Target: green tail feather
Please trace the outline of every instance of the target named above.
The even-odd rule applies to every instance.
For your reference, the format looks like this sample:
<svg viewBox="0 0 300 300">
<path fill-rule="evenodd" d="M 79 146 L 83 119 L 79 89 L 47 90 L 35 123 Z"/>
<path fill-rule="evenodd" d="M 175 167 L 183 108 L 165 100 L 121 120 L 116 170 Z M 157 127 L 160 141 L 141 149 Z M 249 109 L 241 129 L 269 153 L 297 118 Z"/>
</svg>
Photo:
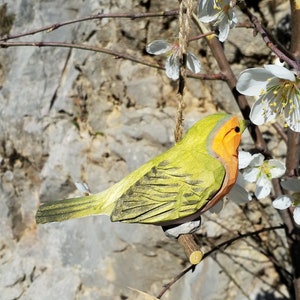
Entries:
<svg viewBox="0 0 300 300">
<path fill-rule="evenodd" d="M 79 198 L 74 198 L 62 200 L 49 201 L 41 205 L 38 210 L 35 217 L 38 224 L 53 222 L 58 222 L 70 219 L 83 217 L 91 215 L 100 214 L 110 214 L 108 206 L 105 210 L 103 207 L 104 201 L 103 193 L 97 194 Z"/>
</svg>

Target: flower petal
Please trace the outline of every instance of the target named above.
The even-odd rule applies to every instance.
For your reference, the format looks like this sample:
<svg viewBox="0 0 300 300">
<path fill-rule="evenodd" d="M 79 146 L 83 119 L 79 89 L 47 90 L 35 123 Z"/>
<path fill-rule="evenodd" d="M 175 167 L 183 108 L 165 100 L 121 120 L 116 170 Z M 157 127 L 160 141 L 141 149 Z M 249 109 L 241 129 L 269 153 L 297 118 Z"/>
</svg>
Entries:
<svg viewBox="0 0 300 300">
<path fill-rule="evenodd" d="M 76 182 L 74 183 L 76 187 L 82 194 L 86 196 L 86 195 L 90 195 L 92 194 L 87 184 L 88 183 L 80 182 Z"/>
<path fill-rule="evenodd" d="M 228 18 L 230 21 L 230 28 L 231 28 L 235 27 L 238 22 L 238 21 L 237 17 L 235 13 L 231 8 L 228 12 Z"/>
<path fill-rule="evenodd" d="M 201 224 L 201 219 L 197 219 L 199 220 L 195 220 L 181 224 L 176 225 L 168 227 L 165 228 L 168 228 L 164 230 L 164 234 L 165 233 L 167 237 L 173 238 L 177 238 L 179 235 L 184 234 L 192 233 L 196 231 L 200 228 Z"/>
<path fill-rule="evenodd" d="M 194 73 L 199 73 L 201 69 L 201 65 L 198 59 L 195 55 L 190 52 L 188 52 L 187 55 L 187 68 L 193 72 Z"/>
<path fill-rule="evenodd" d="M 204 23 L 209 23 L 215 21 L 217 18 L 217 14 L 215 14 L 210 16 L 208 15 L 204 15 L 202 16 L 198 15 L 200 21 Z"/>
<path fill-rule="evenodd" d="M 198 16 L 200 21 L 206 23 L 207 23 L 211 22 L 216 19 L 219 11 L 215 7 L 215 1 L 207 0 L 201 0 L 199 1 L 198 10 Z"/>
<path fill-rule="evenodd" d="M 262 68 L 254 68 L 250 69 L 247 69 L 244 71 L 240 73 L 236 86 L 236 89 L 241 93 L 250 96 L 255 96 L 260 94 L 261 90 L 265 88 L 268 82 L 267 80 L 273 76 L 271 73 L 266 70 Z"/>
<path fill-rule="evenodd" d="M 294 209 L 293 216 L 294 220 L 299 226 L 300 224 L 300 206 L 298 206 Z"/>
<path fill-rule="evenodd" d="M 285 189 L 290 191 L 299 192 L 300 192 L 300 178 L 287 178 L 286 180 L 282 181 L 281 182 L 281 186 Z"/>
<path fill-rule="evenodd" d="M 239 169 L 243 169 L 247 167 L 250 163 L 252 159 L 252 155 L 248 152 L 244 151 L 239 151 L 238 154 L 238 167 Z"/>
<path fill-rule="evenodd" d="M 165 40 L 154 40 L 146 46 L 146 51 L 150 54 L 159 55 L 167 52 L 171 50 L 172 49 L 172 45 Z"/>
<path fill-rule="evenodd" d="M 177 80 L 179 77 L 179 57 L 175 55 L 170 55 L 172 56 L 169 56 L 166 62 L 165 69 L 166 67 L 166 75 L 170 78 L 174 80 Z"/>
<path fill-rule="evenodd" d="M 228 21 L 228 18 L 224 17 L 218 25 L 219 33 L 219 34 L 218 38 L 220 42 L 224 42 L 227 38 L 230 30 L 230 25 Z"/>
<path fill-rule="evenodd" d="M 292 202 L 289 196 L 284 195 L 277 197 L 272 203 L 273 207 L 277 209 L 284 210 L 282 209 L 286 209 L 291 206 Z"/>
<path fill-rule="evenodd" d="M 291 129 L 296 132 L 300 132 L 300 118 L 296 115 L 299 115 L 299 111 L 297 111 L 295 110 L 294 114 L 288 115 L 287 109 L 286 111 L 285 109 L 285 115 L 287 115 L 285 118 L 285 120 L 290 128 Z"/>
<path fill-rule="evenodd" d="M 286 121 L 288 125 L 292 130 L 296 132 L 300 132 L 300 102 L 299 100 L 300 96 L 300 92 L 298 88 L 294 87 L 291 92 L 287 96 L 289 101 L 288 102 L 284 110 L 285 121 Z"/>
<path fill-rule="evenodd" d="M 259 98 L 254 104 L 251 109 L 250 114 L 250 118 L 251 122 L 257 125 L 261 125 L 274 120 L 278 114 L 273 111 L 273 109 L 267 104 L 265 99 Z"/>
<path fill-rule="evenodd" d="M 293 82 L 296 80 L 295 77 L 294 73 L 284 67 L 276 65 L 264 65 L 264 67 L 265 69 L 276 77 L 283 79 L 285 79 Z"/>
<path fill-rule="evenodd" d="M 278 178 L 284 175 L 286 168 L 284 164 L 280 161 L 275 159 L 270 159 L 268 162 L 270 169 L 270 171 L 272 178 Z"/>
<path fill-rule="evenodd" d="M 265 159 L 264 155 L 260 153 L 257 153 L 252 155 L 252 159 L 249 165 L 252 167 L 257 167 L 262 165 Z"/>
<path fill-rule="evenodd" d="M 242 174 L 245 180 L 251 183 L 254 182 L 256 182 L 257 179 L 260 171 L 259 168 L 246 168 L 243 172 Z"/>
<path fill-rule="evenodd" d="M 255 196 L 256 194 L 257 199 L 261 199 L 266 197 L 270 194 L 272 186 L 270 181 L 264 173 L 263 175 L 258 178 L 256 185 Z"/>
</svg>

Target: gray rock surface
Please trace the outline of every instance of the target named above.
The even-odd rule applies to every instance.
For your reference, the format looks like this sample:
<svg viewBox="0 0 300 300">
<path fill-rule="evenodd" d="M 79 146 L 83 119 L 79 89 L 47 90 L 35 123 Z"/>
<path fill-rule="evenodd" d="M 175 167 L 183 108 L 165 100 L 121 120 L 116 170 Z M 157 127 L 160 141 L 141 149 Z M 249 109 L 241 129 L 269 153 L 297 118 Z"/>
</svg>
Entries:
<svg viewBox="0 0 300 300">
<path fill-rule="evenodd" d="M 40 203 L 49 200 L 80 196 L 74 185 L 75 181 L 87 182 L 93 192 L 101 191 L 119 180 L 146 161 L 174 144 L 173 133 L 177 107 L 176 84 L 168 80 L 163 72 L 100 53 L 60 48 L 15 47 L 0 50 L 0 176 L 0 298 L 4 300 L 24 299 L 137 299 L 142 296 L 129 289 L 130 287 L 155 295 L 187 264 L 186 257 L 177 242 L 166 238 L 160 227 L 111 223 L 108 217 L 91 217 L 59 223 L 36 226 L 34 218 L 35 211 Z M 153 20 L 107 19 L 78 23 L 49 32 L 26 37 L 21 40 L 84 43 L 127 52 L 142 57 L 145 45 L 154 39 L 172 37 L 177 30 L 177 20 L 157 18 Z M 40 1 L 15 0 L 8 2 L 8 12 L 16 15 L 10 34 L 24 32 L 58 22 L 101 12 L 134 12 L 147 11 L 140 1 Z M 162 299 L 247 299 L 225 273 L 217 259 L 209 258 L 182 279 Z M 211 85 L 191 78 L 187 83 L 186 95 L 185 126 L 189 126 L 204 115 L 215 111 L 214 96 L 210 95 Z M 255 275 L 240 270 L 245 291 L 254 299 L 258 293 L 274 284 L 274 276 L 269 276 L 269 284 L 253 281 L 255 277 L 266 265 L 250 263 Z M 232 203 L 220 216 L 237 224 L 235 230 L 241 230 L 243 212 Z M 221 236 L 227 230 L 208 219 L 202 230 L 215 236 Z M 177 8 L 174 1 L 151 1 L 150 10 L 157 11 Z M 233 101 L 224 83 L 218 83 L 222 92 L 218 94 L 218 101 L 228 108 Z M 242 243 L 245 257 L 266 260 L 259 252 Z M 224 255 L 220 258 L 230 274 L 236 272 L 229 258 Z M 240 252 L 240 243 L 232 251 Z M 192 45 L 196 54 L 197 42 Z"/>
</svg>

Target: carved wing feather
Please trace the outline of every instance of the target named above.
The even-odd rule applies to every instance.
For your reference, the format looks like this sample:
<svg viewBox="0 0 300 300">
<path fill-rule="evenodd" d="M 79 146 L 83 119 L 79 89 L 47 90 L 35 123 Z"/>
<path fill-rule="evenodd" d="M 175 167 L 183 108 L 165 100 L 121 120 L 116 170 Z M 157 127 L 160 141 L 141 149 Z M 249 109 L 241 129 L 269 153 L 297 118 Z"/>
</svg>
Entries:
<svg viewBox="0 0 300 300">
<path fill-rule="evenodd" d="M 177 157 L 171 160 L 167 159 L 157 163 L 153 166 L 139 179 L 122 194 L 115 203 L 111 216 L 111 221 L 116 221 L 158 224 L 186 217 L 194 214 L 202 208 L 217 192 L 221 187 L 225 174 L 225 170 L 223 166 L 219 161 L 205 153 L 199 154 L 198 152 L 196 159 L 193 155 L 189 155 Z M 219 177 L 216 181 L 216 173 Z"/>
</svg>

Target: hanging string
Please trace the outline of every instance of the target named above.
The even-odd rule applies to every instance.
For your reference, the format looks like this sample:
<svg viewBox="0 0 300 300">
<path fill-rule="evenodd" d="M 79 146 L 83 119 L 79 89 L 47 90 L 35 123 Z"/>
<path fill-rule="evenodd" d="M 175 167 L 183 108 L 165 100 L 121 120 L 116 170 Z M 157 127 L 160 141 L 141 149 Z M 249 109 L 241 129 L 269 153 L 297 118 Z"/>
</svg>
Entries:
<svg viewBox="0 0 300 300">
<path fill-rule="evenodd" d="M 179 74 L 179 84 L 177 96 L 178 98 L 178 106 L 176 124 L 174 134 L 176 143 L 182 139 L 183 131 L 183 115 L 184 101 L 183 97 L 185 84 L 186 72 L 187 55 L 187 51 L 190 29 L 190 24 L 193 11 L 193 4 L 194 0 L 179 0 L 179 61 L 180 65 Z"/>
<path fill-rule="evenodd" d="M 184 92 L 186 73 L 187 55 L 187 51 L 190 29 L 190 23 L 193 11 L 193 0 L 179 0 L 179 61 L 180 65 L 179 74 L 179 84 L 177 96 L 178 98 L 178 107 L 177 114 L 176 125 L 174 133 L 176 143 L 182 139 L 183 131 L 183 125 L 182 127 L 183 119 L 184 97 Z M 203 254 L 195 240 L 192 234 L 182 234 L 177 238 L 178 242 L 182 245 L 189 260 L 191 264 L 196 265 L 202 260 Z"/>
</svg>

